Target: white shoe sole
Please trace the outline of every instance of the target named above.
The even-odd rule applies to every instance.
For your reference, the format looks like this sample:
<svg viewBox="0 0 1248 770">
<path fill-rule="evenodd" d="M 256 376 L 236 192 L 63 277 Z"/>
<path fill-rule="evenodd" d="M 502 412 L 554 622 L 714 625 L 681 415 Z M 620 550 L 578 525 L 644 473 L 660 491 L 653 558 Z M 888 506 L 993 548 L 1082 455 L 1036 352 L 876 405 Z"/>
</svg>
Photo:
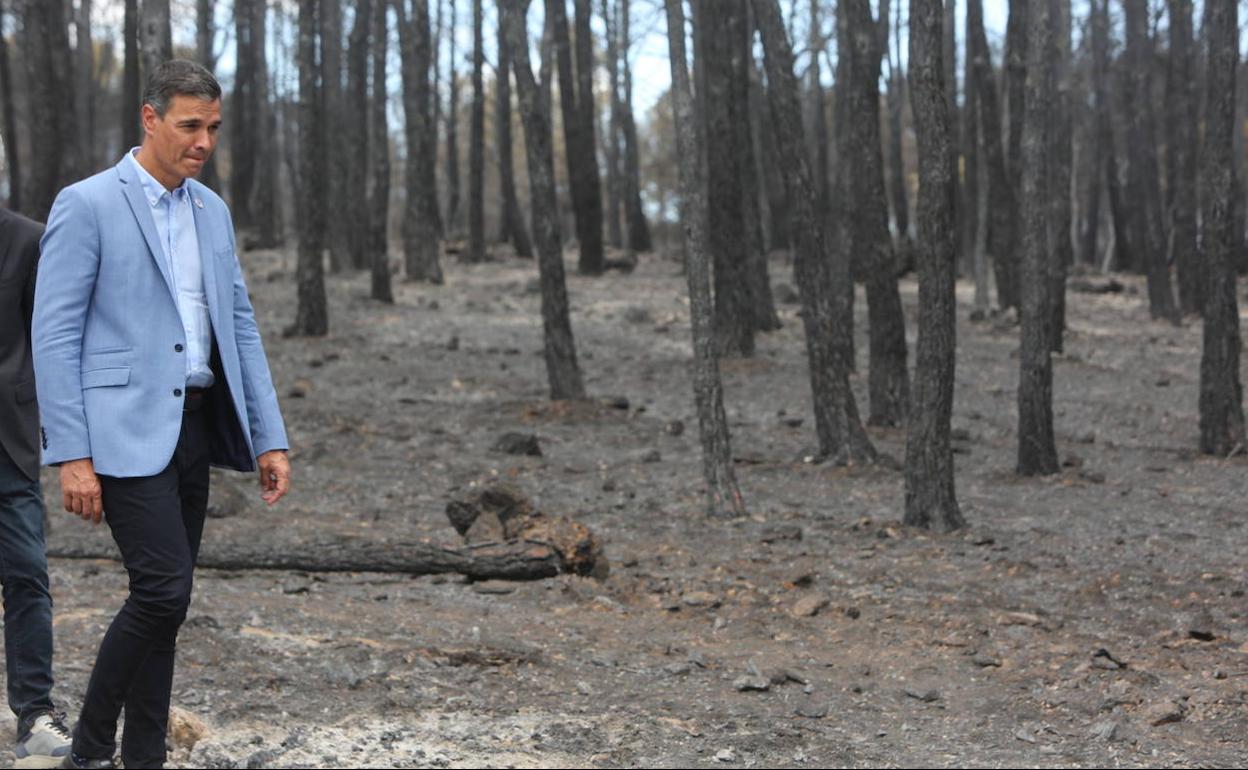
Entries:
<svg viewBox="0 0 1248 770">
<path fill-rule="evenodd" d="M 64 760 L 64 757 L 58 757 L 43 755 L 33 755 L 23 758 L 19 758 L 15 759 L 13 766 L 19 770 L 33 770 L 60 767 Z"/>
</svg>

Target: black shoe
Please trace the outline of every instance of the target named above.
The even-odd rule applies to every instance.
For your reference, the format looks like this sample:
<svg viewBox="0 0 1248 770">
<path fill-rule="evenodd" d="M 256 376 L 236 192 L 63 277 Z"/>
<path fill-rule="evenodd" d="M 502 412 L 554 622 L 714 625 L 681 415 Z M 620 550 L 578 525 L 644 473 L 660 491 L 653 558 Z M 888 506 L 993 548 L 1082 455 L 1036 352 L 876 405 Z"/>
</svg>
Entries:
<svg viewBox="0 0 1248 770">
<path fill-rule="evenodd" d="M 98 759 L 90 759 L 79 756 L 71 752 L 65 758 L 59 768 L 95 770 L 115 770 L 116 766 L 115 762 L 111 757 Z"/>
</svg>

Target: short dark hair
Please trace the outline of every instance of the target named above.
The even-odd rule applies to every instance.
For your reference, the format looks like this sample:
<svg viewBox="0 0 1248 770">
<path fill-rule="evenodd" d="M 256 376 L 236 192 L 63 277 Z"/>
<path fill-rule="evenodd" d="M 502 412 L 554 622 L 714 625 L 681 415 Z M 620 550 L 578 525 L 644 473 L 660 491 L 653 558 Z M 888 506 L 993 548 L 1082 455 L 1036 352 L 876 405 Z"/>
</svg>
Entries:
<svg viewBox="0 0 1248 770">
<path fill-rule="evenodd" d="M 161 63 L 148 78 L 142 99 L 143 104 L 152 106 L 158 116 L 163 118 L 174 96 L 191 96 L 211 102 L 222 98 L 222 90 L 220 84 L 208 69 L 195 62 L 182 59 L 173 59 Z"/>
</svg>

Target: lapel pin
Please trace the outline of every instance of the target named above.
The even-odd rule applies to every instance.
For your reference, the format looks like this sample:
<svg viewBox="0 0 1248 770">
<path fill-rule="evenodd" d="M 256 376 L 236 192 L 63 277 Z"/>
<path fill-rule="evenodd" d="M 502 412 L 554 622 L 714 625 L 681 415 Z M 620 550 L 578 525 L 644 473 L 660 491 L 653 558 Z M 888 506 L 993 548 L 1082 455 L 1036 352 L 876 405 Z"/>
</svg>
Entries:
<svg viewBox="0 0 1248 770">
<path fill-rule="evenodd" d="M 203 210 L 204 206 L 202 199 L 196 198 L 195 201 L 195 206 Z"/>
</svg>

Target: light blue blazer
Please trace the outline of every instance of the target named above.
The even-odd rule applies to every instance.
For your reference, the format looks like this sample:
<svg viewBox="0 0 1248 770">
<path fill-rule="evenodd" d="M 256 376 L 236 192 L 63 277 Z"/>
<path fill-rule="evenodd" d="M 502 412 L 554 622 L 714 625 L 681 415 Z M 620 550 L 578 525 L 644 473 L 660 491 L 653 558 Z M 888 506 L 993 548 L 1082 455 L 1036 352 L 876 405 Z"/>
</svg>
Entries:
<svg viewBox="0 0 1248 770">
<path fill-rule="evenodd" d="M 135 168 L 123 158 L 121 164 L 61 190 L 50 212 L 37 277 L 32 335 L 33 358 L 43 433 L 43 462 L 50 465 L 90 456 L 97 473 L 117 477 L 151 476 L 162 472 L 172 459 L 181 429 L 186 375 L 186 338 L 175 301 L 175 287 L 165 261 L 154 220 Z M 236 253 L 232 221 L 222 198 L 192 179 L 189 183 L 214 342 L 212 361 L 216 382 L 208 394 L 211 464 L 243 471 L 254 470 L 257 455 L 289 447 L 268 365 Z"/>
</svg>

